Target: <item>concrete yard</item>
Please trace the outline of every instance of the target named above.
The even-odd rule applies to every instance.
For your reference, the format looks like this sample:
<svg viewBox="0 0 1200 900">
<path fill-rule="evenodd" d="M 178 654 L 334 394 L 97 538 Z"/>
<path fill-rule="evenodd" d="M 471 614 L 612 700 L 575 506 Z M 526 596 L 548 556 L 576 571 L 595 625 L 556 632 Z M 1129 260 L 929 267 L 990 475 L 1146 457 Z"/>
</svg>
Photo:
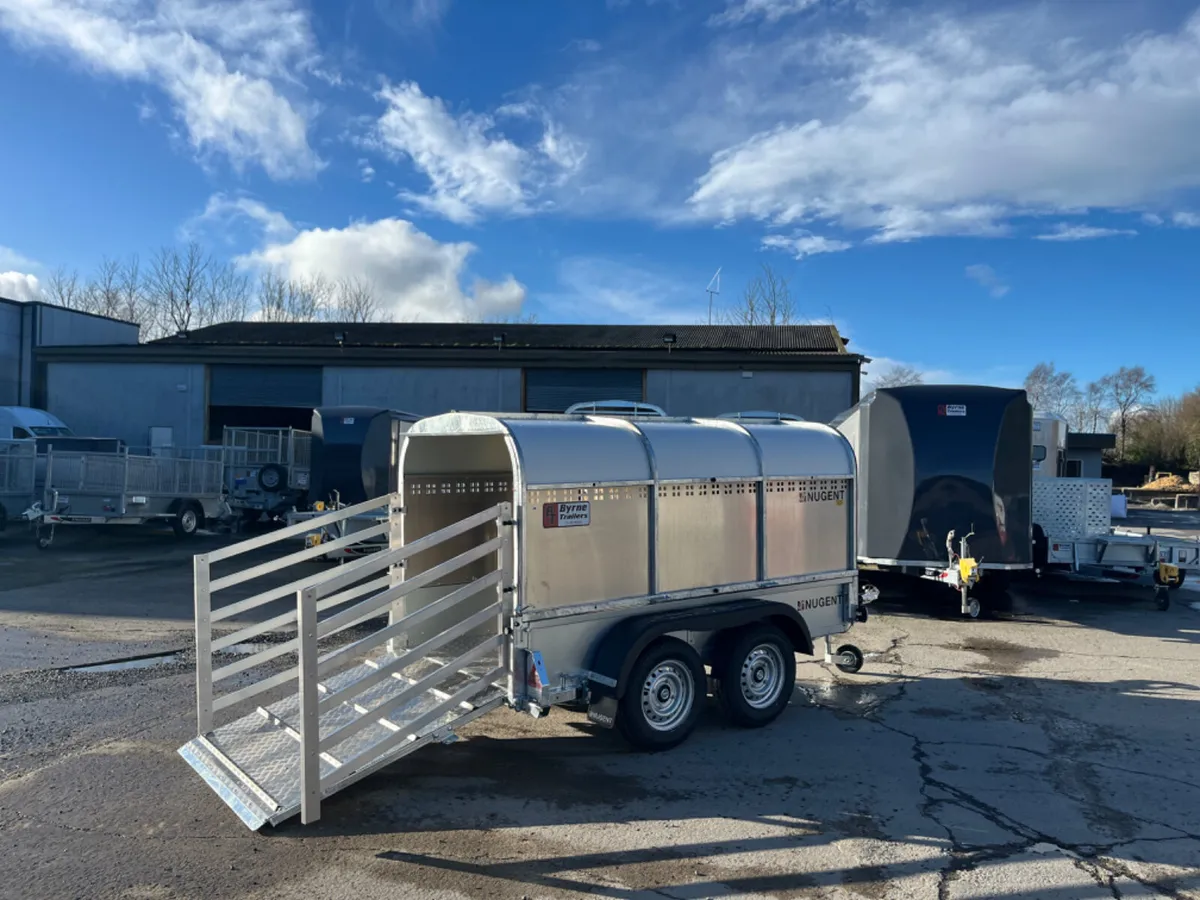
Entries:
<svg viewBox="0 0 1200 900">
<path fill-rule="evenodd" d="M 1027 898 L 1200 897 L 1200 592 L 1185 584 L 1164 614 L 1126 585 L 1059 584 L 1016 593 L 1011 612 L 973 622 L 917 599 L 889 598 L 853 636 L 869 657 L 862 674 L 848 676 L 806 659 L 791 709 L 761 732 L 729 729 L 713 708 L 686 745 L 658 756 L 635 753 L 580 714 L 556 710 L 542 721 L 499 710 L 469 726 L 458 744 L 426 748 L 324 803 L 321 822 L 249 832 L 174 752 L 194 734 L 189 554 L 224 540 L 210 536 L 181 544 L 166 534 L 64 535 L 45 553 L 11 528 L 0 545 L 0 898 L 211 898 L 706 897 Z M 168 651 L 180 654 L 164 663 L 113 671 L 68 673 L 61 668 Z"/>
</svg>

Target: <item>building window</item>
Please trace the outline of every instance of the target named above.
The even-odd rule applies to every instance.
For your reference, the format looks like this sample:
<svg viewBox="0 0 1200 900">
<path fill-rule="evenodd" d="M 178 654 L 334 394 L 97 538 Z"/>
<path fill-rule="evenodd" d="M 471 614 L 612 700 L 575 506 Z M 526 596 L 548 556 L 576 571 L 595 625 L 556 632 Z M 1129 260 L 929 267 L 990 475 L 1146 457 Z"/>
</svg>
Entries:
<svg viewBox="0 0 1200 900">
<path fill-rule="evenodd" d="M 1069 459 L 1065 461 L 1064 472 L 1064 477 L 1082 478 L 1082 461 L 1078 459 Z"/>
<path fill-rule="evenodd" d="M 1033 445 L 1033 461 L 1037 462 L 1041 462 L 1045 460 L 1047 456 L 1047 448 L 1043 445 Z"/>
</svg>

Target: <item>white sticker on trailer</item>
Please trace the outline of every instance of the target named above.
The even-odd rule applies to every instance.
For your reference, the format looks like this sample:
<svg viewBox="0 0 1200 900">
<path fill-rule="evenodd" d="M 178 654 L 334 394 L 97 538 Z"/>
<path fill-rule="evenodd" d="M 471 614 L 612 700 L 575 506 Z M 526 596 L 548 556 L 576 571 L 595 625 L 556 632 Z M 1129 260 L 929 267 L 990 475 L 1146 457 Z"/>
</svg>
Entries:
<svg viewBox="0 0 1200 900">
<path fill-rule="evenodd" d="M 945 416 L 952 416 L 965 417 L 967 414 L 967 408 L 965 404 L 947 404 L 945 407 Z"/>
<path fill-rule="evenodd" d="M 548 503 L 543 506 L 543 526 L 547 528 L 576 527 L 590 525 L 590 500 L 581 502 L 570 502 Z"/>
</svg>

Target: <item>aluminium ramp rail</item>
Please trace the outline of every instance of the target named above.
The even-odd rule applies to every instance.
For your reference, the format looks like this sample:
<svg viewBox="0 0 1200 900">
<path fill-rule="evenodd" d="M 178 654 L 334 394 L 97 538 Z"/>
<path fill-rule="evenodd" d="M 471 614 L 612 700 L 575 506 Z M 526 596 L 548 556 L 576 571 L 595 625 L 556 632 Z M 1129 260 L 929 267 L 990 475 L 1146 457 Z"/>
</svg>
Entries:
<svg viewBox="0 0 1200 900">
<path fill-rule="evenodd" d="M 406 545 L 399 543 L 399 496 L 393 495 L 333 512 L 321 524 L 384 507 L 390 516 L 369 532 L 390 535 L 388 550 L 214 608 L 211 596 L 249 580 L 315 559 L 335 544 L 363 540 L 364 532 L 212 579 L 211 565 L 312 528 L 312 521 L 195 557 L 198 736 L 179 749 L 179 753 L 251 830 L 279 823 L 299 812 L 305 825 L 319 818 L 320 800 L 431 742 L 452 739 L 453 729 L 501 705 L 510 695 L 511 646 L 501 626 L 511 604 L 511 505 L 504 502 Z M 351 642 L 326 649 L 320 644 L 340 632 L 379 618 L 395 602 L 481 559 L 497 560 L 485 574 Z M 494 524 L 495 536 L 405 581 L 400 577 L 405 559 L 481 526 Z M 286 597 L 295 597 L 296 608 L 216 638 L 212 625 Z M 296 636 L 213 668 L 213 655 L 264 634 L 283 631 Z M 408 650 L 398 640 L 435 616 L 448 627 Z M 257 704 L 253 711 L 214 727 L 214 716 L 236 706 Z M 464 601 L 490 590 L 496 601 L 468 613 L 463 611 Z M 245 674 L 266 665 L 275 672 L 247 681 Z M 218 696 L 215 687 L 236 678 L 235 690 Z M 490 637 L 478 636 L 492 622 Z"/>
</svg>

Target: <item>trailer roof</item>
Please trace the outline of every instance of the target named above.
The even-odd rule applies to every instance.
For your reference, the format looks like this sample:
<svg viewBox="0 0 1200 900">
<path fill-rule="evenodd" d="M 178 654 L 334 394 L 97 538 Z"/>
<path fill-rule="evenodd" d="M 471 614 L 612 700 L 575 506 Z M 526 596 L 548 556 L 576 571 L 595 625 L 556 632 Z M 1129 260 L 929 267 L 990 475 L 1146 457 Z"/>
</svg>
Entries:
<svg viewBox="0 0 1200 900">
<path fill-rule="evenodd" d="M 502 434 L 511 437 L 525 486 L 589 484 L 693 482 L 766 478 L 842 478 L 855 476 L 855 460 L 848 441 L 835 429 L 816 423 L 788 421 L 745 423 L 716 419 L 667 418 L 624 418 L 589 415 L 555 415 L 452 413 L 425 418 L 411 427 L 408 437 Z"/>
</svg>

